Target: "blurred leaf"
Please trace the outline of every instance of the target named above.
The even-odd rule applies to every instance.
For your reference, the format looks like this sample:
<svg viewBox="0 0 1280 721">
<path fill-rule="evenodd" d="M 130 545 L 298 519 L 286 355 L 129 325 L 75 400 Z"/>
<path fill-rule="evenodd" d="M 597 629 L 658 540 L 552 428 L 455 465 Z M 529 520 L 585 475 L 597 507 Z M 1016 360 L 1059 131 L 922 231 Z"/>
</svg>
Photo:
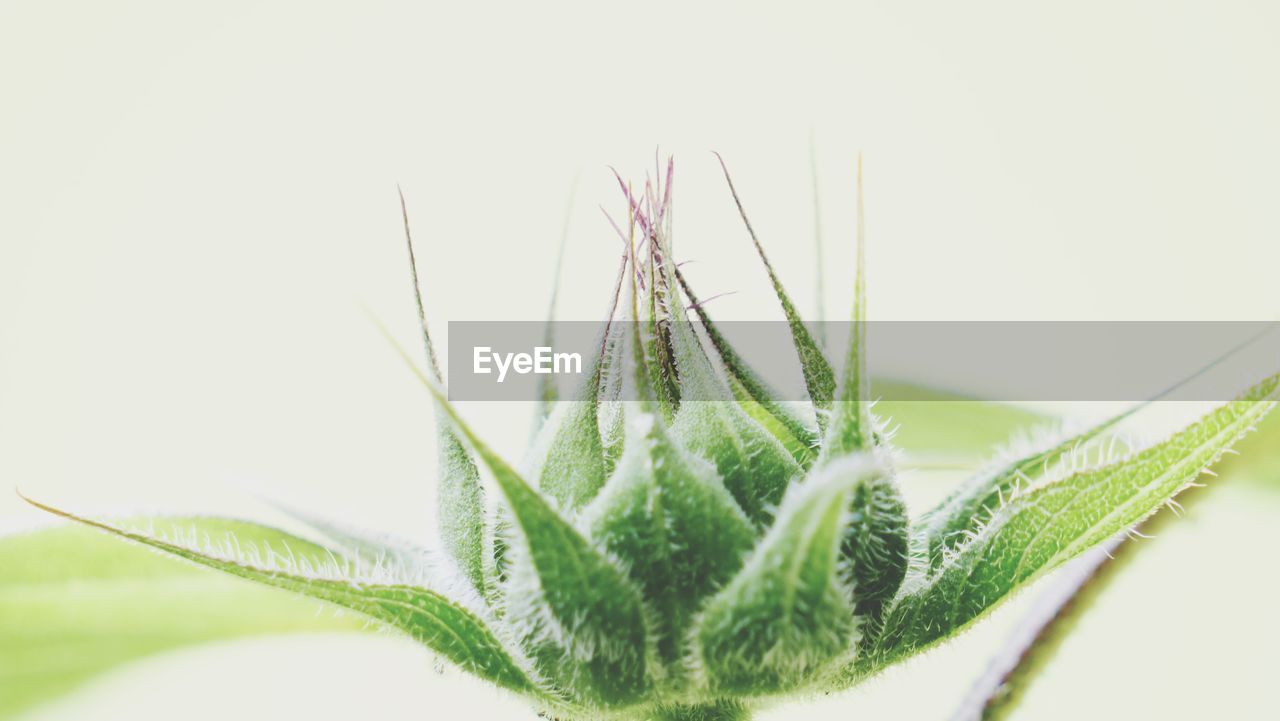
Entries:
<svg viewBox="0 0 1280 721">
<path fill-rule="evenodd" d="M 1223 460 L 1222 471 L 1231 473 L 1233 477 L 1273 492 L 1280 491 L 1280 413 L 1273 413 L 1258 424 L 1258 432 L 1245 437 L 1235 448 L 1239 456 Z"/>
<path fill-rule="evenodd" d="M 977 400 L 945 391 L 897 381 L 872 381 L 871 398 L 889 398 L 874 405 L 874 412 L 891 428 L 893 445 L 912 454 L 935 454 L 958 457 L 972 461 L 981 460 L 994 447 L 1006 441 L 1016 431 L 1028 429 L 1045 421 L 1044 416 L 1028 410 L 1007 404 Z"/>
<path fill-rule="evenodd" d="M 228 522 L 215 519 L 147 520 L 148 530 L 135 530 L 76 515 L 29 500 L 38 508 L 194 563 L 267 586 L 285 590 L 348 609 L 406 634 L 471 673 L 511 690 L 532 691 L 534 687 L 522 669 L 476 613 L 434 591 L 394 578 L 388 569 L 367 566 L 363 561 L 349 559 L 308 541 L 272 528 L 236 521 L 234 530 L 224 530 Z"/>
<path fill-rule="evenodd" d="M 317 602 L 202 569 L 82 527 L 71 526 L 49 529 L 0 539 L 0 718 L 8 718 L 33 705 L 59 697 L 101 673 L 148 655 L 202 643 L 245 636 L 305 632 L 357 631 L 368 624 L 361 618 L 318 612 Z M 263 542 L 257 526 L 205 519 L 201 524 L 211 533 L 233 532 L 247 543 Z"/>
</svg>

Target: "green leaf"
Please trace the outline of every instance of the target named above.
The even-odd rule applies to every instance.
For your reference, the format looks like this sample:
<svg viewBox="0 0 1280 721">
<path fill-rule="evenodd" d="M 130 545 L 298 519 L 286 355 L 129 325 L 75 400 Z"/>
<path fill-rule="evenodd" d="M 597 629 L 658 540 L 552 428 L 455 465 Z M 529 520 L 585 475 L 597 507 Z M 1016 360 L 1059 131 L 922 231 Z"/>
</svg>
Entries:
<svg viewBox="0 0 1280 721">
<path fill-rule="evenodd" d="M 1172 392 L 1215 368 L 1266 333 L 1268 329 L 1235 346 L 1205 366 L 1154 397 L 1079 432 L 1045 434 L 1009 452 L 969 479 L 925 515 L 921 523 L 921 543 L 928 556 L 930 570 L 936 570 L 943 560 L 945 554 L 953 550 L 979 530 L 988 522 L 992 513 L 1023 483 L 1031 483 L 1032 479 L 1113 429 L 1119 424 Z"/>
<path fill-rule="evenodd" d="M 582 525 L 590 530 L 590 537 L 608 553 L 621 560 L 656 611 L 656 640 L 663 661 L 677 667 L 690 619 L 702 600 L 741 568 L 743 557 L 755 541 L 755 529 L 727 490 L 711 464 L 684 451 L 670 437 L 655 413 L 640 411 L 632 414 L 626 450 L 615 472 L 596 501 L 585 510 Z"/>
<path fill-rule="evenodd" d="M 436 420 L 438 471 L 437 485 L 439 526 L 443 547 L 456 561 L 481 595 L 486 595 L 486 573 L 491 569 L 485 561 L 486 536 L 484 495 L 476 463 L 437 409 Z M 439 384 L 444 382 L 427 324 L 421 287 L 405 200 L 402 192 L 400 200 L 414 294 L 423 343 L 432 374 Z"/>
<path fill-rule="evenodd" d="M 438 520 L 443 546 L 458 563 L 478 592 L 484 594 L 486 590 L 484 555 L 485 523 L 483 491 L 475 462 L 456 436 L 446 431 L 439 431 L 437 435 L 438 453 Z M 437 413 L 437 426 L 446 426 L 442 419 Z"/>
<path fill-rule="evenodd" d="M 626 343 L 621 330 L 614 327 L 606 341 L 606 350 L 601 371 L 602 379 L 598 415 L 598 423 L 606 469 L 611 474 L 622 454 L 625 444 L 625 416 L 622 395 L 625 383 L 627 365 L 624 359 Z"/>
<path fill-rule="evenodd" d="M 858 455 L 835 461 L 789 491 L 776 520 L 737 576 L 708 602 L 694 633 L 699 665 L 713 691 L 746 694 L 779 692 L 813 680 L 828 668 L 854 655 L 858 636 L 851 590 L 844 579 L 840 550 L 848 527 L 850 497 L 857 487 L 885 471 L 872 456 Z"/>
<path fill-rule="evenodd" d="M 969 478 L 921 518 L 920 525 L 921 543 L 927 555 L 930 569 L 935 570 L 942 564 L 945 555 L 970 538 L 984 526 L 1006 498 L 1011 497 L 1022 483 L 1030 483 L 1047 468 L 1058 463 L 1084 445 L 1106 432 L 1130 414 L 1124 413 L 1074 434 L 1056 434 L 1032 443 L 1030 449 L 1012 454 L 1013 460 L 999 460 Z"/>
<path fill-rule="evenodd" d="M 958 548 L 938 571 L 898 599 L 887 616 L 880 644 L 880 664 L 926 647 L 964 628 L 1007 596 L 1011 591 L 1147 517 L 1189 484 L 1270 411 L 1280 393 L 1280 376 L 1273 376 L 1170 438 L 1126 458 L 1018 489 L 971 540 Z"/>
<path fill-rule="evenodd" d="M 804 472 L 778 440 L 734 403 L 708 401 L 683 403 L 672 427 L 672 433 L 690 451 L 712 462 L 727 487 L 749 518 L 762 527 L 768 525 L 789 484 Z"/>
<path fill-rule="evenodd" d="M 650 383 L 664 421 L 670 422 L 680 405 L 682 381 L 679 377 L 672 329 L 673 321 L 680 322 L 684 320 L 682 314 L 677 315 L 669 305 L 672 294 L 665 260 L 668 256 L 659 236 L 655 231 L 649 237 L 647 257 L 647 283 L 648 314 L 644 341 L 641 346 L 645 353 L 644 367 L 650 374 Z"/>
<path fill-rule="evenodd" d="M 869 639 L 875 634 L 882 609 L 895 594 L 906 576 L 908 564 L 908 515 L 906 505 L 894 474 L 886 471 L 860 485 L 855 492 L 851 504 L 852 519 L 842 546 L 842 556 L 849 561 L 849 581 L 857 593 L 857 613 L 870 621 L 863 634 Z M 863 453 L 888 444 L 871 413 L 870 384 L 866 364 L 865 232 L 862 184 L 862 163 L 859 157 L 857 179 L 857 215 L 856 262 L 851 330 L 845 365 L 836 400 L 833 405 L 823 450 L 824 463 L 854 453 Z"/>
<path fill-rule="evenodd" d="M 782 403 L 767 404 L 756 401 L 736 378 L 730 377 L 729 381 L 731 392 L 744 412 L 777 439 L 802 469 L 808 469 L 818 458 L 818 443 L 796 435 L 779 414 L 779 410 L 784 413 L 790 412 Z M 793 413 L 792 417 L 797 419 Z"/>
<path fill-rule="evenodd" d="M 851 517 L 841 549 L 841 556 L 848 561 L 848 580 L 856 593 L 856 612 L 867 619 L 871 627 L 864 630 L 864 635 L 874 636 L 883 608 L 895 595 L 907 574 L 909 550 L 909 519 L 906 505 L 894 475 L 887 471 L 866 480 L 856 488 L 850 503 Z"/>
<path fill-rule="evenodd" d="M 595 354 L 590 362 L 581 387 L 573 400 L 558 403 L 534 442 L 529 455 L 528 474 L 542 491 L 553 498 L 565 509 L 576 510 L 590 501 L 598 493 L 609 473 L 609 463 L 600 429 L 600 398 L 612 324 L 628 263 L 625 257 L 619 268 L 610 306 L 595 345 Z"/>
<path fill-rule="evenodd" d="M 432 560 L 430 551 L 407 540 L 383 533 L 353 527 L 343 523 L 320 517 L 272 500 L 271 505 L 317 532 L 344 556 L 355 560 L 361 564 L 387 568 L 392 573 L 408 577 L 427 577 L 431 571 Z"/>
<path fill-rule="evenodd" d="M 543 346 L 554 347 L 554 323 L 562 278 L 563 263 L 566 251 L 573 206 L 577 188 L 577 180 L 575 176 L 566 205 L 553 274 L 552 294 L 549 301 L 546 320 L 544 327 Z M 557 375 L 547 374 L 538 378 L 538 403 L 536 411 L 534 432 L 536 433 L 543 423 L 550 415 L 555 403 L 559 398 L 559 390 L 557 386 Z"/>
<path fill-rule="evenodd" d="M 722 382 L 688 319 L 680 295 L 668 286 L 658 297 L 674 321 L 669 324 L 670 341 L 682 402 L 675 418 L 671 433 L 690 451 L 712 462 L 729 490 L 748 517 L 761 526 L 767 525 L 791 481 L 803 474 L 803 470 L 780 440 L 754 419 L 735 401 L 729 388 Z M 669 275 L 675 277 L 676 271 L 666 239 L 655 235 L 650 244 L 659 247 Z"/>
<path fill-rule="evenodd" d="M 588 391 L 589 399 L 558 402 L 530 450 L 527 466 L 529 478 L 533 478 L 542 492 L 554 499 L 563 509 L 576 510 L 594 498 L 604 483 L 608 472 L 605 453 L 598 425 L 598 404 L 594 397 L 594 391 Z"/>
<path fill-rule="evenodd" d="M 824 346 L 827 340 L 825 334 L 826 306 L 824 245 L 822 227 L 821 197 L 816 146 L 812 133 L 809 139 L 809 155 L 813 202 L 814 246 L 814 284 L 816 319 L 818 323 L 819 332 L 818 342 Z"/>
<path fill-rule="evenodd" d="M 659 404 L 637 319 L 638 310 L 636 281 L 633 277 L 631 288 L 631 349 L 634 362 L 632 377 L 637 402 L 626 408 L 627 438 L 621 459 L 600 497 L 585 513 L 582 522 L 595 541 L 624 564 L 637 584 L 642 587 L 654 610 L 655 638 L 659 655 L 676 674 L 682 674 L 683 643 L 691 618 L 703 599 L 737 571 L 755 539 L 755 530 L 713 465 L 675 442 L 657 410 Z M 682 368 L 681 388 L 701 394 L 717 393 L 708 368 L 698 362 L 699 347 L 687 323 L 676 322 L 671 347 Z M 692 401 L 683 405 L 680 414 L 689 413 L 692 406 L 721 405 L 713 402 Z M 677 298 L 671 311 L 682 315 Z M 658 235 L 649 237 L 656 245 Z"/>
<path fill-rule="evenodd" d="M 530 651 L 540 671 L 575 701 L 583 704 L 617 706 L 641 700 L 649 685 L 646 660 L 647 640 L 643 601 L 638 589 L 607 559 L 601 555 L 516 472 L 466 425 L 440 389 L 405 358 L 448 418 L 488 468 L 506 500 L 515 528 L 524 542 L 506 550 L 518 556 L 508 562 L 510 576 L 508 580 L 506 621 L 521 632 L 522 645 Z"/>
<path fill-rule="evenodd" d="M 248 636 L 308 632 L 356 632 L 367 624 L 360 618 L 317 612 L 316 602 L 210 572 L 79 526 L 65 526 L 0 538 L 0 718 L 10 718 L 37 704 L 59 698 L 100 674 L 149 655 L 202 643 Z M 230 531 L 247 542 L 262 542 L 257 526 L 201 518 L 202 527 L 214 536 Z"/>
<path fill-rule="evenodd" d="M 308 541 L 273 529 L 241 523 L 215 536 L 228 522 L 195 519 L 187 526 L 168 524 L 168 532 L 134 530 L 81 516 L 27 499 L 32 505 L 59 516 L 227 574 L 322 601 L 350 610 L 409 635 L 470 673 L 515 691 L 532 692 L 535 688 L 527 675 L 477 614 L 429 589 L 381 578 L 385 569 L 369 568 Z"/>
<path fill-rule="evenodd" d="M 879 442 L 870 410 L 870 385 L 866 362 L 865 236 L 862 182 L 862 162 L 859 156 L 857 179 L 857 218 L 856 261 L 851 331 L 844 369 L 836 399 L 832 406 L 831 416 L 823 446 L 823 454 L 828 457 L 837 457 L 851 453 L 866 451 Z"/>
<path fill-rule="evenodd" d="M 1280 414 L 1271 414 L 1259 424 L 1258 432 L 1243 439 L 1234 449 L 1240 456 L 1224 460 L 1223 469 L 1242 481 L 1255 484 L 1262 489 L 1273 492 L 1280 490 Z"/>
<path fill-rule="evenodd" d="M 780 394 L 770 387 L 727 341 L 697 298 L 681 271 L 676 267 L 675 275 L 722 363 L 728 375 L 733 395 L 748 414 L 777 437 L 801 466 L 808 467 L 816 459 L 819 440 L 816 430 L 789 406 L 779 400 Z"/>
<path fill-rule="evenodd" d="M 723 159 L 717 154 L 732 196 L 757 253 L 764 265 L 775 293 L 781 305 L 792 334 L 809 394 L 818 410 L 826 410 L 832 402 L 836 385 L 833 370 L 780 281 L 767 256 L 746 214 Z M 825 424 L 824 415 L 820 412 L 817 417 L 820 426 Z"/>
</svg>

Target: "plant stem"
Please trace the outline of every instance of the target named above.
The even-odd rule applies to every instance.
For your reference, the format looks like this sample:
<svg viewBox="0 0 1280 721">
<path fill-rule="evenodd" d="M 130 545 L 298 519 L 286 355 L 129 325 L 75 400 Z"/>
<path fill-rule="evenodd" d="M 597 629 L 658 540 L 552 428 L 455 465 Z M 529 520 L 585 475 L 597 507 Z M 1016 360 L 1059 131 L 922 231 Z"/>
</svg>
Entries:
<svg viewBox="0 0 1280 721">
<path fill-rule="evenodd" d="M 1126 537 L 1118 536 L 1085 554 L 1065 567 L 1056 582 L 1037 599 L 1032 609 L 1017 626 L 974 684 L 956 712 L 951 717 L 951 721 L 997 721 L 1007 718 L 1021 700 L 1032 680 L 1048 664 L 1074 625 L 1109 583 L 1145 544 L 1126 542 Z M 1165 508 L 1138 526 L 1138 530 L 1143 535 L 1156 531 L 1177 515 L 1169 508 Z M 1205 488 L 1192 487 L 1177 496 L 1177 501 L 1185 505 L 1203 497 Z"/>
<path fill-rule="evenodd" d="M 739 702 L 728 700 L 724 700 L 711 704 L 666 706 L 658 709 L 654 716 L 655 721 L 747 721 L 751 715 L 750 710 Z"/>
</svg>

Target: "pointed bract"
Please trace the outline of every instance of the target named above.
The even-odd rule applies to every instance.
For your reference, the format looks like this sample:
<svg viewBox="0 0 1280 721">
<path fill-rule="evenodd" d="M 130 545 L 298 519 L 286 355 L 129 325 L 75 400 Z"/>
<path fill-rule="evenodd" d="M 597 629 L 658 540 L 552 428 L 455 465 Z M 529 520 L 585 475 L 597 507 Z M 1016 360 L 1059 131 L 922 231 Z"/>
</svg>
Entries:
<svg viewBox="0 0 1280 721">
<path fill-rule="evenodd" d="M 754 551 L 741 572 L 710 601 L 697 623 L 694 640 L 698 664 L 712 690 L 744 694 L 773 693 L 813 683 L 835 664 L 852 659 L 858 638 L 858 625 L 852 599 L 857 590 L 847 586 L 840 549 L 850 521 L 848 509 L 854 489 L 884 471 L 872 456 L 853 456 L 826 466 L 811 478 L 791 488 L 775 523 Z"/>
<path fill-rule="evenodd" d="M 869 450 L 877 441 L 874 421 L 870 412 L 870 384 L 866 366 L 866 351 L 865 231 L 862 186 L 862 165 L 859 157 L 857 185 L 857 218 L 856 263 L 854 282 L 854 301 L 851 322 L 849 345 L 844 369 L 836 399 L 833 404 L 824 445 L 824 454 L 830 457 Z"/>
<path fill-rule="evenodd" d="M 437 489 L 440 533 L 444 547 L 453 557 L 480 594 L 486 594 L 485 545 L 485 501 L 477 467 L 474 460 L 443 415 L 437 409 L 436 418 L 437 467 Z M 399 194 L 417 314 L 429 367 L 437 383 L 445 384 L 428 328 L 420 280 L 404 195 Z"/>
<path fill-rule="evenodd" d="M 889 464 L 885 463 L 885 470 L 856 488 L 850 502 L 851 520 L 841 547 L 841 555 L 849 564 L 849 582 L 856 592 L 856 612 L 868 620 L 863 634 L 870 638 L 876 632 L 883 609 L 895 595 L 905 579 L 909 563 L 909 518 L 905 502 Z"/>
<path fill-rule="evenodd" d="M 833 399 L 836 385 L 833 370 L 786 291 L 766 255 L 762 245 L 748 219 L 723 159 L 717 154 L 726 180 L 740 215 L 752 240 L 757 253 L 765 267 L 775 293 L 781 305 L 792 334 L 810 397 L 818 411 L 818 422 L 820 427 L 825 426 L 825 418 L 822 412 L 828 409 Z"/>
<path fill-rule="evenodd" d="M 628 568 L 633 581 L 641 587 L 657 614 L 656 640 L 661 658 L 677 672 L 689 621 L 703 599 L 736 572 L 755 540 L 755 529 L 723 485 L 713 466 L 678 447 L 653 413 L 633 409 L 626 451 L 600 497 L 585 512 L 583 522 L 593 540 Z"/>
<path fill-rule="evenodd" d="M 695 295 L 680 269 L 676 268 L 675 273 L 681 287 L 727 373 L 733 395 L 747 413 L 779 439 L 801 466 L 808 467 L 816 459 L 819 440 L 816 428 L 799 416 L 791 407 L 780 401 L 781 395 L 767 384 L 733 348 L 717 327 Z"/>
<path fill-rule="evenodd" d="M 626 705 L 640 699 L 648 688 L 647 655 L 648 633 L 641 593 L 608 559 L 601 555 L 512 468 L 472 432 L 436 385 L 419 373 L 434 400 L 488 468 L 505 498 L 520 539 L 511 567 L 506 612 L 506 621 L 523 629 L 522 640 L 543 675 L 576 702 L 594 706 Z"/>
<path fill-rule="evenodd" d="M 609 464 L 600 430 L 600 400 L 611 329 L 628 263 L 625 257 L 620 265 L 610 306 L 595 345 L 595 354 L 589 363 L 582 387 L 572 401 L 559 403 L 534 441 L 530 454 L 528 474 L 543 492 L 555 499 L 565 509 L 576 510 L 590 501 L 598 492 L 609 472 Z"/>
<path fill-rule="evenodd" d="M 544 325 L 543 346 L 554 347 L 554 326 L 561 283 L 563 266 L 568 242 L 570 223 L 578 184 L 575 176 L 566 205 L 560 238 L 555 262 L 551 297 L 549 301 L 546 321 Z M 534 433 L 536 434 L 541 425 L 550 415 L 555 403 L 559 398 L 559 391 L 554 374 L 542 375 L 538 380 L 538 403 L 535 415 Z"/>
<path fill-rule="evenodd" d="M 682 403 L 673 423 L 672 432 L 692 452 L 712 462 L 729 490 L 749 517 L 762 527 L 769 522 L 788 485 L 803 473 L 803 469 L 778 438 L 750 416 L 734 399 L 728 387 L 717 374 L 690 322 L 678 293 L 670 287 L 662 301 L 672 314 L 671 344 L 679 379 L 681 396 L 689 400 Z M 668 251 L 666 262 L 669 273 L 674 276 L 675 268 Z"/>
<path fill-rule="evenodd" d="M 905 578 L 908 566 L 909 524 L 907 509 L 894 472 L 888 470 L 858 487 L 851 502 L 852 521 L 842 547 L 842 555 L 850 563 L 849 581 L 857 590 L 857 612 L 868 620 L 863 634 L 869 641 L 877 630 L 882 609 L 895 594 Z M 822 462 L 829 462 L 849 454 L 868 452 L 887 445 L 871 412 L 870 387 L 866 364 L 865 232 L 861 157 L 859 157 L 857 177 L 857 224 L 854 296 L 849 344 L 843 373 L 828 425 Z M 886 450 L 879 450 L 886 468 L 891 468 Z"/>
</svg>

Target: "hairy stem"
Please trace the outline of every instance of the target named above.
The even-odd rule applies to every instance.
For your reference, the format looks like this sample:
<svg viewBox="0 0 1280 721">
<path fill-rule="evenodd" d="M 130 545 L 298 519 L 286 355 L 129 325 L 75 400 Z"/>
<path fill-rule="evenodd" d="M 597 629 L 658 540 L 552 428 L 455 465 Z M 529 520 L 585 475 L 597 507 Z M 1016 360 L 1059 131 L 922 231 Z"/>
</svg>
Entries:
<svg viewBox="0 0 1280 721">
<path fill-rule="evenodd" d="M 1145 544 L 1130 542 L 1123 536 L 1118 536 L 1085 554 L 1064 568 L 1056 582 L 1037 599 L 1032 609 L 1014 630 L 974 684 L 956 712 L 951 717 L 951 721 L 999 721 L 1007 718 L 1021 700 L 1036 675 L 1049 664 L 1065 638 L 1094 601 Z M 1178 515 L 1166 507 L 1136 528 L 1143 536 L 1157 531 Z M 1183 507 L 1203 497 L 1208 487 L 1192 487 L 1177 496 L 1177 500 Z"/>
<path fill-rule="evenodd" d="M 724 700 L 711 704 L 663 706 L 657 709 L 654 714 L 654 721 L 747 721 L 751 715 L 750 710 L 739 702 L 728 700 Z"/>
</svg>

